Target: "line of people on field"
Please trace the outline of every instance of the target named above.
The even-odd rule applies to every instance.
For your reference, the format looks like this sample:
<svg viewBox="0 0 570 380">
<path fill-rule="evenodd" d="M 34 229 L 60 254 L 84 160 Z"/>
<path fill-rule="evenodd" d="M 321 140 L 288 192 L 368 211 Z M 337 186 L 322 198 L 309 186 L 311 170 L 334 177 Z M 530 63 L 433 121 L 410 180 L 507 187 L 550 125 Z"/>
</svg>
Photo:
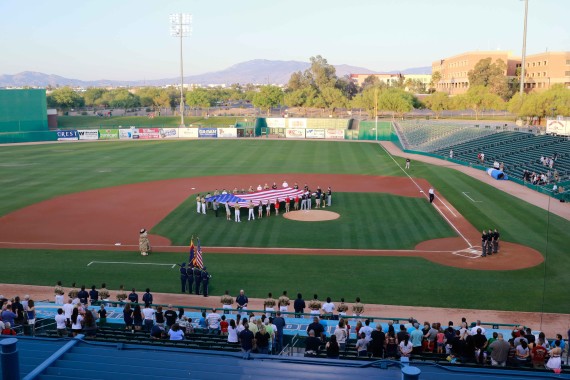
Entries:
<svg viewBox="0 0 570 380">
<path fill-rule="evenodd" d="M 500 234 L 496 228 L 493 232 L 490 228 L 489 230 L 482 230 L 481 243 L 482 248 L 482 252 L 481 257 L 486 257 L 487 255 L 498 254 L 499 250 Z"/>
</svg>

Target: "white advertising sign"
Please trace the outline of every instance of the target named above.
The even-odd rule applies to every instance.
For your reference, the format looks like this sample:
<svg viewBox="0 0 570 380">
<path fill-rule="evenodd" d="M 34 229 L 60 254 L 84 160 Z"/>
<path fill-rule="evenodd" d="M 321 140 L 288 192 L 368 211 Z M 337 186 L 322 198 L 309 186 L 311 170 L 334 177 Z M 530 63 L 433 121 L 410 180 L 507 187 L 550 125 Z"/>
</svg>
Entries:
<svg viewBox="0 0 570 380">
<path fill-rule="evenodd" d="M 559 120 L 553 119 L 548 119 L 547 122 L 546 128 L 546 132 L 549 133 L 560 135 L 564 135 L 566 136 L 570 135 L 570 121 Z"/>
<path fill-rule="evenodd" d="M 237 129 L 232 127 L 227 127 L 229 128 L 217 128 L 218 138 L 237 138 Z"/>
<path fill-rule="evenodd" d="M 307 139 L 311 138 L 312 139 L 324 139 L 325 137 L 325 130 L 323 129 L 306 129 L 306 133 L 305 135 Z"/>
<path fill-rule="evenodd" d="M 305 118 L 290 118 L 288 119 L 289 123 L 288 127 L 291 128 L 306 128 L 307 126 L 307 119 Z"/>
<path fill-rule="evenodd" d="M 326 129 L 325 132 L 325 138 L 328 139 L 339 139 L 343 140 L 345 137 L 345 131 L 342 129 Z"/>
<path fill-rule="evenodd" d="M 286 126 L 286 119 L 282 118 L 268 118 L 266 119 L 267 127 L 272 128 L 285 128 Z"/>
<path fill-rule="evenodd" d="M 286 129 L 286 138 L 305 138 L 305 129 L 298 128 L 294 129 L 292 128 L 288 128 L 290 129 Z"/>
<path fill-rule="evenodd" d="M 178 128 L 161 128 L 159 134 L 160 132 L 160 138 L 169 138 L 167 139 L 174 138 L 178 138 Z"/>
<path fill-rule="evenodd" d="M 198 128 L 180 128 L 178 132 L 179 136 L 179 138 L 198 138 Z"/>
<path fill-rule="evenodd" d="M 98 130 L 78 130 L 79 139 L 82 140 L 98 140 Z"/>
</svg>

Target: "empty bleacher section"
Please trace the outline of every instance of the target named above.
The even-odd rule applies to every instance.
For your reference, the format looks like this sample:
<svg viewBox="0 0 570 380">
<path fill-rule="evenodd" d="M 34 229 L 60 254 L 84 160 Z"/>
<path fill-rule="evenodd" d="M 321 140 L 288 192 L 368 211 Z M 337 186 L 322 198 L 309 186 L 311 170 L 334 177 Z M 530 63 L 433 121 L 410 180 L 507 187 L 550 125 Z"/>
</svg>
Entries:
<svg viewBox="0 0 570 380">
<path fill-rule="evenodd" d="M 480 125 L 476 126 L 470 123 L 454 122 L 443 122 L 420 120 L 405 120 L 394 123 L 398 135 L 403 146 L 406 149 L 428 152 L 432 152 L 452 145 L 466 142 L 490 135 L 495 134 L 503 128 L 504 124 Z"/>
</svg>

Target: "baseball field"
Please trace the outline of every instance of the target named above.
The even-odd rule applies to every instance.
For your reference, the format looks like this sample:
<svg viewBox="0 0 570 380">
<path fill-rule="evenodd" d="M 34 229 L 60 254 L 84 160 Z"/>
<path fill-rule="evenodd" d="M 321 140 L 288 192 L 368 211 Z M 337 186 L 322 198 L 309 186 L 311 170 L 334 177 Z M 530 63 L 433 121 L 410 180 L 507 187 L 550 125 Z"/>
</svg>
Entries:
<svg viewBox="0 0 570 380">
<path fill-rule="evenodd" d="M 151 287 L 155 292 L 179 292 L 177 264 L 187 260 L 187 246 L 192 235 L 201 239 L 205 263 L 211 275 L 210 293 L 216 295 L 245 288 L 251 297 L 264 297 L 268 291 L 311 294 L 337 299 L 361 297 L 366 303 L 570 313 L 564 291 L 570 284 L 567 242 L 570 222 L 452 169 L 415 162 L 407 173 L 402 168 L 404 160 L 390 156 L 381 146 L 375 143 L 258 140 L 142 141 L 3 146 L 0 152 L 0 282 L 50 286 L 60 279 L 67 287 L 73 282 L 89 285 L 106 282 L 108 287 Z M 226 220 L 223 212 L 216 218 L 213 213 L 197 215 L 194 200 L 197 194 L 220 189 L 244 188 L 281 181 L 333 188 L 333 205 L 325 210 L 341 215 L 332 221 L 306 222 L 285 219 L 282 215 L 249 222 L 244 209 L 241 224 Z M 496 257 L 479 258 L 478 230 L 496 228 L 501 232 L 502 250 Z M 139 228 L 149 228 L 154 251 L 149 257 L 141 257 L 136 246 Z M 436 188 L 437 200 L 431 205 L 424 196 L 430 186 Z"/>
</svg>

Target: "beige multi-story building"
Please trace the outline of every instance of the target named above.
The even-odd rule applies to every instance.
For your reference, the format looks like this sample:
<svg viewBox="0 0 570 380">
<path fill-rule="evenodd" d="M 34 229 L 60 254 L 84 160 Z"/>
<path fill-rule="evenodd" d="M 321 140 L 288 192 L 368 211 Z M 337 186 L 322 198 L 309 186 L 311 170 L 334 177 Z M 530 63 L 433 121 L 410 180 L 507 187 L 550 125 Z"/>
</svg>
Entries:
<svg viewBox="0 0 570 380">
<path fill-rule="evenodd" d="M 525 62 L 525 83 L 524 88 L 525 92 L 538 91 L 543 91 L 548 89 L 555 84 L 562 84 L 570 89 L 570 51 L 565 52 L 548 52 L 530 55 L 527 56 Z"/>
<path fill-rule="evenodd" d="M 361 87 L 367 77 L 372 76 L 376 77 L 379 81 L 384 83 L 390 86 L 395 85 L 403 78 L 402 74 L 350 74 L 350 79 L 357 85 Z"/>
<path fill-rule="evenodd" d="M 468 72 L 472 70 L 479 61 L 490 57 L 493 63 L 500 59 L 506 64 L 505 76 L 513 78 L 516 76 L 516 71 L 521 63 L 521 59 L 517 57 L 513 57 L 510 52 L 504 51 L 476 51 L 464 53 L 436 61 L 432 63 L 432 77 L 435 72 L 440 72 L 441 78 L 435 86 L 436 91 L 446 92 L 452 95 L 464 94 L 469 88 Z"/>
</svg>

